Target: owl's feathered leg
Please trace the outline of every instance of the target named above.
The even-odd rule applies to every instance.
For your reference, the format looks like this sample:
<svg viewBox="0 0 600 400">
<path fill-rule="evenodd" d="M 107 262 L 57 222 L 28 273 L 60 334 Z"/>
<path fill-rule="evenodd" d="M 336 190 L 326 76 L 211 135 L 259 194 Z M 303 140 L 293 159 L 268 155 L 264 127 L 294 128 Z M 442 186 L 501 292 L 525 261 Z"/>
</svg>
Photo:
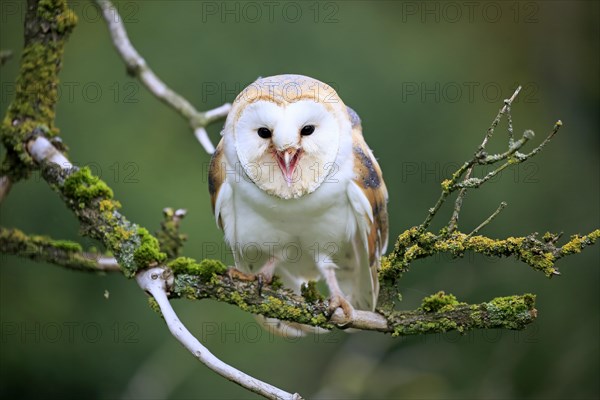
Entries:
<svg viewBox="0 0 600 400">
<path fill-rule="evenodd" d="M 266 263 L 261 268 L 257 274 L 257 278 L 263 282 L 269 283 L 272 281 L 277 263 L 277 261 L 274 257 L 270 257 Z"/>
<path fill-rule="evenodd" d="M 329 310 L 332 315 L 337 308 L 341 308 L 348 323 L 353 320 L 354 308 L 346 298 L 340 288 L 335 273 L 336 265 L 331 262 L 318 262 L 317 265 L 325 279 L 327 285 L 330 293 L 329 306 Z"/>
<path fill-rule="evenodd" d="M 256 275 L 256 277 L 258 284 L 258 290 L 260 296 L 262 289 L 264 283 L 270 284 L 272 282 L 277 261 L 274 257 L 270 257 L 269 259 Z"/>
</svg>

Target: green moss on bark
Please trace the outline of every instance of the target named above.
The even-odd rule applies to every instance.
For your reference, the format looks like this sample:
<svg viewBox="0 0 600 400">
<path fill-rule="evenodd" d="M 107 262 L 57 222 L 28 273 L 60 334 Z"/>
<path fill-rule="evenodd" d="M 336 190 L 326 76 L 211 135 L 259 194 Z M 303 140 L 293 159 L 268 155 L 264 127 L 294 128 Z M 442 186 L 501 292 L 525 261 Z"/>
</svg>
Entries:
<svg viewBox="0 0 600 400">
<path fill-rule="evenodd" d="M 518 330 L 523 329 L 537 318 L 537 311 L 535 307 L 535 295 L 527 294 L 496 298 L 488 302 L 475 305 L 469 305 L 465 303 L 459 303 L 453 296 L 440 293 L 424 298 L 422 307 L 415 311 L 394 312 L 387 316 L 393 329 L 393 336 L 413 335 L 418 334 L 441 333 L 455 330 L 461 333 L 474 329 L 507 329 Z"/>
<path fill-rule="evenodd" d="M 64 182 L 64 194 L 72 201 L 78 204 L 82 208 L 93 200 L 96 199 L 103 201 L 102 206 L 103 211 L 116 208 L 112 205 L 109 206 L 106 200 L 112 199 L 113 193 L 106 183 L 102 181 L 99 177 L 93 175 L 88 167 L 83 167 L 68 176 Z"/>
<path fill-rule="evenodd" d="M 213 274 L 212 278 L 184 273 L 176 273 L 172 293 L 173 297 L 181 297 L 191 299 L 199 299 L 210 298 L 234 305 L 243 310 L 251 313 L 263 315 L 267 317 L 307 324 L 332 330 L 333 325 L 328 322 L 327 311 L 327 304 L 323 302 L 308 303 L 302 296 L 297 295 L 286 289 L 275 290 L 268 284 L 264 284 L 259 292 L 257 281 L 234 281 L 226 274 Z M 183 271 L 190 268 L 191 261 L 183 260 L 179 262 L 184 265 Z M 174 271 L 178 270 L 177 266 Z"/>
<path fill-rule="evenodd" d="M 588 234 L 583 236 L 575 235 L 571 237 L 569 242 L 562 246 L 561 251 L 561 256 L 579 253 L 583 250 L 584 247 L 594 244 L 600 237 L 600 228 Z"/>
<path fill-rule="evenodd" d="M 187 274 L 199 276 L 203 279 L 208 281 L 215 275 L 221 275 L 227 272 L 227 267 L 222 262 L 218 260 L 206 259 L 198 263 L 193 259 L 185 257 L 179 257 L 168 263 L 167 266 L 176 274 Z"/>
<path fill-rule="evenodd" d="M 48 137 L 55 136 L 59 131 L 54 125 L 55 109 L 58 98 L 58 75 L 61 68 L 65 43 L 77 20 L 76 16 L 67 6 L 66 0 L 29 0 L 25 26 L 25 44 L 22 55 L 20 73 L 16 82 L 15 97 L 10 105 L 0 128 L 0 139 L 8 151 L 0 169 L 0 174 L 9 176 L 13 182 L 27 177 L 35 166 L 25 147 L 26 142 L 30 136 L 36 132 L 41 132 Z"/>
<path fill-rule="evenodd" d="M 465 304 L 463 303 L 459 303 L 455 296 L 451 294 L 446 295 L 443 291 L 437 293 L 427 297 L 423 299 L 420 309 L 426 312 L 430 312 L 449 311 L 453 309 L 460 304 Z"/>
<path fill-rule="evenodd" d="M 0 251 L 4 254 L 12 254 L 38 261 L 48 262 L 74 269 L 92 271 L 98 271 L 95 259 L 89 256 L 83 255 L 83 250 L 80 244 L 75 242 L 63 240 L 54 240 L 48 237 L 39 235 L 28 235 L 17 229 L 12 229 L 0 228 Z"/>
<path fill-rule="evenodd" d="M 154 237 L 144 228 L 137 228 L 137 233 L 140 239 L 140 243 L 134 252 L 134 260 L 138 266 L 152 266 L 157 264 L 166 260 L 166 255 L 160 251 L 158 240 Z"/>
<path fill-rule="evenodd" d="M 129 221 L 122 215 L 118 211 L 120 203 L 112 199 L 114 192 L 101 180 L 92 174 L 88 168 L 79 169 L 75 167 L 65 171 L 53 164 L 43 164 L 42 169 L 42 174 L 55 190 L 59 192 L 65 202 L 77 216 L 81 224 L 82 233 L 93 238 L 100 240 L 116 257 L 122 270 L 127 277 L 133 277 L 138 270 L 156 265 L 166 260 L 166 254 L 160 251 L 159 241 L 145 229 Z"/>
</svg>

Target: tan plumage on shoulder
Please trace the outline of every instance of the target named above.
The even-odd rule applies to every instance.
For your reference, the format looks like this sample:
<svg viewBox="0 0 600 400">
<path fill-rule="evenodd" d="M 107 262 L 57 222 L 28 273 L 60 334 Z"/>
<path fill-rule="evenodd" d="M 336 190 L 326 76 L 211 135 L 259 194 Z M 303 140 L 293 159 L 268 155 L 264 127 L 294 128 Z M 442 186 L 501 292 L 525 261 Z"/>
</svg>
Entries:
<svg viewBox="0 0 600 400">
<path fill-rule="evenodd" d="M 221 140 L 211 158 L 208 176 L 208 184 L 211 201 L 212 210 L 215 215 L 219 227 L 223 229 L 222 221 L 220 216 L 216 207 L 218 196 L 225 179 L 225 160 L 223 148 L 223 140 Z"/>
<path fill-rule="evenodd" d="M 352 122 L 352 131 L 354 166 L 354 181 L 359 187 L 371 206 L 372 214 L 372 219 L 368 218 L 368 225 L 371 229 L 367 233 L 367 241 L 369 256 L 369 262 L 372 269 L 373 278 L 376 283 L 377 279 L 377 269 L 379 265 L 379 260 L 387 248 L 388 240 L 388 222 L 387 205 L 388 195 L 380 167 L 363 137 L 361 123 L 359 117 L 353 110 L 349 108 L 349 112 Z"/>
</svg>

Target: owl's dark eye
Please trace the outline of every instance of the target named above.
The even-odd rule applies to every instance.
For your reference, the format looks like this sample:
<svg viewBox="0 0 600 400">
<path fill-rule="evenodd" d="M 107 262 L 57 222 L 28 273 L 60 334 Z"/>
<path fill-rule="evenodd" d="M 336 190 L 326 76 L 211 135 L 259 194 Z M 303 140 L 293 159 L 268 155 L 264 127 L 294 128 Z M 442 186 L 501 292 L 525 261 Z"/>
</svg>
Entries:
<svg viewBox="0 0 600 400">
<path fill-rule="evenodd" d="M 265 127 L 260 127 L 257 132 L 260 137 L 266 139 L 271 137 L 272 135 L 272 131 Z"/>
<path fill-rule="evenodd" d="M 307 136 L 312 134 L 315 130 L 315 126 L 313 125 L 306 125 L 301 129 L 300 134 L 303 136 Z"/>
</svg>

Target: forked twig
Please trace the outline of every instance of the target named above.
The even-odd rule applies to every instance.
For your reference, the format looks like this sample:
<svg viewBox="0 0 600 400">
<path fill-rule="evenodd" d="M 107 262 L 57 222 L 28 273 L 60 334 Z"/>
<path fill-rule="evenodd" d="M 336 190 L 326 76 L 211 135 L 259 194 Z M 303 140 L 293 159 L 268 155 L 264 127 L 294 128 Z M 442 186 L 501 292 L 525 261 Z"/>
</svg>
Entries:
<svg viewBox="0 0 600 400">
<path fill-rule="evenodd" d="M 120 15 L 112 3 L 108 0 L 95 0 L 96 4 L 101 8 L 103 16 L 107 24 L 114 45 L 126 65 L 129 74 L 136 77 L 159 99 L 174 109 L 187 119 L 196 137 L 207 153 L 212 154 L 215 148 L 206 131 L 205 127 L 211 123 L 226 117 L 231 107 L 229 103 L 205 112 L 198 111 L 190 102 L 167 86 L 151 69 L 143 57 L 139 54 L 130 41 Z"/>
</svg>

